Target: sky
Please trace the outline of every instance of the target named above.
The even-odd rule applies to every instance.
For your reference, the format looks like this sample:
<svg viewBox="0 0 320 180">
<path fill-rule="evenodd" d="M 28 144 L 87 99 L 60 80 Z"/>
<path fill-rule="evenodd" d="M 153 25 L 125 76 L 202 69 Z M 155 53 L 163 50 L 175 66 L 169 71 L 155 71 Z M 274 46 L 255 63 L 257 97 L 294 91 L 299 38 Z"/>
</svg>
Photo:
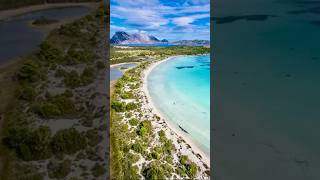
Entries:
<svg viewBox="0 0 320 180">
<path fill-rule="evenodd" d="M 124 31 L 130 34 L 137 33 L 144 33 L 155 36 L 159 39 L 166 39 L 170 41 L 185 40 L 210 40 L 210 0 L 111 0 L 110 13 L 110 25 L 111 37 L 118 31 Z"/>
</svg>

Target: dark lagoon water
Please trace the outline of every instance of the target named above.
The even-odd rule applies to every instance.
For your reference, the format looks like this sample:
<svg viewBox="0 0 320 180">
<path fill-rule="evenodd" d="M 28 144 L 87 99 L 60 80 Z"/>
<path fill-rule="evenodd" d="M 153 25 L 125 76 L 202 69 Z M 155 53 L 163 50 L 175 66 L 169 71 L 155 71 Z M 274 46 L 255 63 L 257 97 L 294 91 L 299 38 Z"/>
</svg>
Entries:
<svg viewBox="0 0 320 180">
<path fill-rule="evenodd" d="M 215 180 L 240 180 L 244 179 L 275 180 L 316 180 L 320 179 L 320 84 L 320 1 L 288 0 L 269 1 L 257 0 L 245 0 L 241 1 L 222 0 L 214 2 L 214 30 L 213 34 L 214 40 L 215 63 L 214 72 L 213 135 L 213 148 L 212 155 L 214 163 Z"/>
<path fill-rule="evenodd" d="M 42 10 L 37 11 L 28 13 L 23 15 L 8 19 L 8 20 L 0 22 L 0 64 L 6 63 L 12 59 L 29 53 L 36 49 L 41 42 L 44 36 L 43 33 L 29 25 L 30 22 L 40 17 L 44 17 L 52 19 L 62 20 L 66 18 L 75 18 L 83 16 L 89 13 L 89 9 L 86 7 L 80 7 L 74 7 L 58 8 Z"/>
<path fill-rule="evenodd" d="M 111 81 L 116 80 L 122 77 L 123 73 L 120 69 L 121 68 L 126 68 L 124 69 L 132 68 L 137 66 L 137 64 L 133 63 L 130 63 L 126 64 L 121 64 L 110 67 L 110 79 Z"/>
</svg>

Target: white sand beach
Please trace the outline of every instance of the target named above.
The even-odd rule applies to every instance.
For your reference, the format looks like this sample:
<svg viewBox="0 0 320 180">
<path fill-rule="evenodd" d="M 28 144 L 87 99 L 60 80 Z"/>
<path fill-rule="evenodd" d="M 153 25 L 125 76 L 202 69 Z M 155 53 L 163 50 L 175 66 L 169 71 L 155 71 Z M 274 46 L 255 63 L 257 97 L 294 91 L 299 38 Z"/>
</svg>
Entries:
<svg viewBox="0 0 320 180">
<path fill-rule="evenodd" d="M 199 166 L 202 172 L 207 171 L 210 167 L 210 158 L 203 151 L 199 149 L 185 133 L 167 120 L 164 115 L 159 112 L 154 105 L 151 97 L 148 91 L 148 84 L 147 80 L 148 76 L 153 69 L 154 68 L 161 63 L 171 60 L 174 58 L 180 56 L 174 56 L 158 61 L 154 62 L 145 69 L 142 74 L 143 85 L 142 86 L 142 92 L 145 96 L 146 100 L 142 108 L 148 109 L 150 112 L 155 114 L 160 117 L 160 120 L 154 122 L 156 128 L 164 130 L 168 138 L 172 140 L 177 149 L 176 156 L 179 154 L 186 155 Z M 201 177 L 204 178 L 206 177 Z"/>
</svg>

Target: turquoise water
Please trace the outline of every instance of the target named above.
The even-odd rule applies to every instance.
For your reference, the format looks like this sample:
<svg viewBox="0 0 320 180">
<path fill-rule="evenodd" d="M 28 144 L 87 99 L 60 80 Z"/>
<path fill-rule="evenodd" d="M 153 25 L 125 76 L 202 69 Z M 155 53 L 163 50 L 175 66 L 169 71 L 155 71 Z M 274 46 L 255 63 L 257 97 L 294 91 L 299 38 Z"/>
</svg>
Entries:
<svg viewBox="0 0 320 180">
<path fill-rule="evenodd" d="M 154 68 L 149 75 L 147 80 L 148 82 L 148 89 L 153 102 L 156 107 L 172 124 L 177 126 L 177 129 L 184 129 L 186 136 L 189 136 L 198 147 L 209 156 L 210 152 L 210 55 L 204 55 L 202 56 L 186 56 L 176 57 L 168 61 L 163 62 Z"/>
</svg>

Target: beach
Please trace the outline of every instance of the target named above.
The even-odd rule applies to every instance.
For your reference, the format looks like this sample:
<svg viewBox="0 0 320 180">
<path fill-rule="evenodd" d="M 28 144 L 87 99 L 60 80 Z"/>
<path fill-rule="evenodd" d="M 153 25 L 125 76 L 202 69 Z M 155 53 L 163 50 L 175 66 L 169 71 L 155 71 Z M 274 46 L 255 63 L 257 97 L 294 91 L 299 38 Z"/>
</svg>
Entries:
<svg viewBox="0 0 320 180">
<path fill-rule="evenodd" d="M 143 83 L 141 88 L 142 92 L 145 96 L 146 100 L 142 108 L 144 108 L 149 110 L 153 113 L 154 113 L 161 118 L 161 120 L 156 122 L 153 123 L 155 123 L 155 127 L 162 128 L 165 132 L 167 136 L 171 139 L 176 147 L 180 147 L 177 152 L 178 154 L 180 153 L 184 155 L 188 155 L 188 157 L 198 165 L 202 170 L 203 170 L 208 168 L 204 167 L 210 165 L 210 158 L 194 144 L 190 138 L 186 136 L 184 132 L 176 127 L 165 118 L 164 119 L 164 115 L 159 112 L 154 105 L 151 97 L 148 91 L 148 84 L 147 80 L 148 76 L 155 67 L 160 64 L 167 61 L 172 60 L 172 59 L 178 57 L 182 57 L 180 56 L 171 56 L 171 57 L 158 61 L 154 62 L 150 65 L 143 71 L 142 76 Z M 181 139 L 185 140 L 184 141 L 183 140 L 181 144 Z M 203 164 L 205 163 L 206 165 Z"/>
</svg>

